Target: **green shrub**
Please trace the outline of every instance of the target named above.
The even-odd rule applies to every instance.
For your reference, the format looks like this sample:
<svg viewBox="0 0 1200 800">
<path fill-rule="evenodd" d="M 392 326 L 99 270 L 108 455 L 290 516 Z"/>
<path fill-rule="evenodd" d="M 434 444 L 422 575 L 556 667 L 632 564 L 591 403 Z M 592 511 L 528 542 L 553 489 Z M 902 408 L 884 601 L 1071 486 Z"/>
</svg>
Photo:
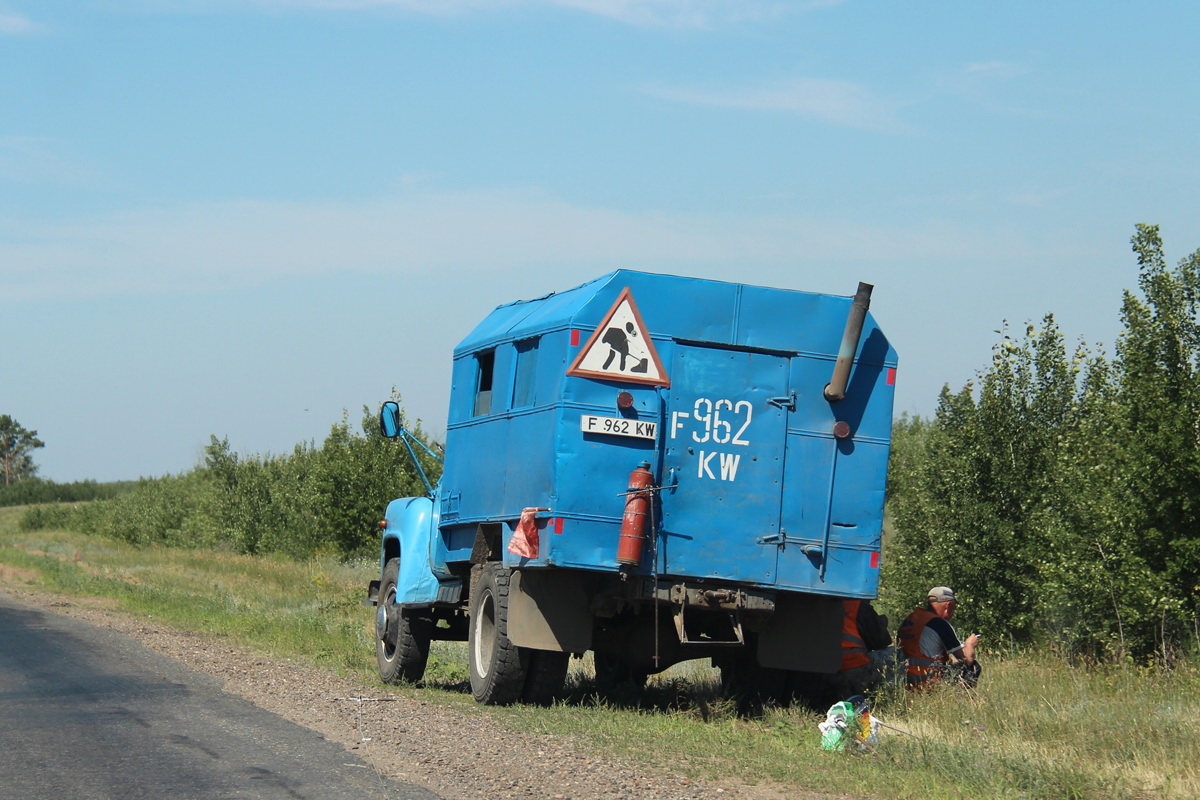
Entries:
<svg viewBox="0 0 1200 800">
<path fill-rule="evenodd" d="M 70 505 L 47 504 L 34 506 L 26 510 L 18 519 L 17 526 L 19 531 L 29 531 L 55 529 L 75 529 L 74 519 L 79 513 L 78 508 Z"/>
</svg>

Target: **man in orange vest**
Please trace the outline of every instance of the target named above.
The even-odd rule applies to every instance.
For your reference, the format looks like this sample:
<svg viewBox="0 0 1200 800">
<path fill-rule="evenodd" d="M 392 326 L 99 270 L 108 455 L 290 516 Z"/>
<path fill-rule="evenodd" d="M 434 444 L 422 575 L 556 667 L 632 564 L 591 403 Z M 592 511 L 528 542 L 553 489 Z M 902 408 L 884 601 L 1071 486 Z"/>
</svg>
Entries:
<svg viewBox="0 0 1200 800">
<path fill-rule="evenodd" d="M 981 671 L 974 654 L 979 640 L 978 634 L 972 634 L 964 641 L 960 641 L 951 623 L 958 602 L 952 588 L 941 586 L 929 590 L 926 607 L 915 609 L 901 624 L 898 634 L 898 643 L 907 661 L 906 679 L 908 689 L 929 689 L 940 680 L 951 664 L 960 665 L 959 678 L 969 686 L 974 686 Z"/>
<path fill-rule="evenodd" d="M 864 693 L 876 687 L 892 673 L 896 658 L 895 649 L 891 647 L 891 638 L 887 629 L 887 619 L 877 613 L 868 600 L 847 599 L 843 601 L 844 609 L 842 644 L 842 661 L 840 669 L 834 680 L 834 690 L 840 699 Z"/>
</svg>

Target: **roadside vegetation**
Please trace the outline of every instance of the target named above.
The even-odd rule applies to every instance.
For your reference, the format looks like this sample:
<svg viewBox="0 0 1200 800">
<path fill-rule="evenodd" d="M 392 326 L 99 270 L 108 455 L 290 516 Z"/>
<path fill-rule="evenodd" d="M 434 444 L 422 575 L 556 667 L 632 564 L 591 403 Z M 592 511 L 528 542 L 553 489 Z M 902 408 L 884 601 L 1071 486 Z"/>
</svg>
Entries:
<svg viewBox="0 0 1200 800">
<path fill-rule="evenodd" d="M 1137 292 L 1126 291 L 1120 307 L 1121 331 L 1112 356 L 1081 342 L 1071 348 L 1051 315 L 1016 331 L 1004 325 L 990 365 L 958 392 L 943 390 L 934 419 L 901 419 L 895 426 L 888 509 L 894 533 L 886 543 L 881 583 L 883 606 L 893 614 L 906 614 L 932 585 L 952 585 L 963 599 L 955 625 L 984 633 L 986 644 L 1031 644 L 1071 662 L 1167 663 L 1200 647 L 1200 416 L 1200 250 L 1169 268 L 1157 227 L 1140 224 L 1132 241 L 1139 268 Z"/>
<path fill-rule="evenodd" d="M 573 661 L 565 698 L 552 709 L 477 707 L 470 695 L 464 645 L 435 642 L 425 683 L 419 688 L 386 688 L 495 717 L 518 729 L 575 739 L 609 753 L 703 777 L 732 777 L 741 781 L 862 796 L 935 800 L 972 796 L 979 798 L 1194 798 L 1200 793 L 1200 668 L 1195 659 L 1141 666 L 1097 663 L 1081 669 L 1044 654 L 1016 649 L 989 654 L 984 680 L 974 692 L 950 688 L 912 699 L 897 691 L 879 698 L 873 711 L 883 722 L 905 732 L 884 728 L 872 753 L 826 753 L 819 749 L 821 714 L 797 708 L 767 711 L 761 718 L 741 718 L 705 662 L 691 662 L 654 678 L 642 694 L 622 687 L 605 695 L 596 691 L 587 661 Z M 0 562 L 7 566 L 4 583 L 27 590 L 112 599 L 125 611 L 285 657 L 313 663 L 376 685 L 372 610 L 361 605 L 366 583 L 379 572 L 375 559 L 346 560 L 329 555 L 297 560 L 276 555 L 256 556 L 159 545 L 139 546 L 105 537 L 56 530 L 16 531 L 19 509 L 0 509 Z"/>
<path fill-rule="evenodd" d="M 397 496 L 424 495 L 424 488 L 404 448 L 382 437 L 375 414 L 364 408 L 361 425 L 357 431 L 347 416 L 333 426 L 320 447 L 312 443 L 298 444 L 291 454 L 243 456 L 232 450 L 227 439 L 210 438 L 203 464 L 184 474 L 123 484 L 92 503 L 47 503 L 27 509 L 18 524 L 24 530 L 59 528 L 98 535 L 138 545 L 167 545 L 262 555 L 274 554 L 302 559 L 324 554 L 350 559 L 378 552 L 378 522 L 388 501 Z M 435 481 L 441 465 L 422 453 L 422 466 Z M 418 422 L 411 432 L 425 441 Z"/>
<path fill-rule="evenodd" d="M 473 709 L 463 646 L 436 642 L 422 689 L 400 689 L 500 717 L 521 728 L 584 739 L 615 753 L 695 772 L 855 795 L 908 798 L 1194 798 L 1200 791 L 1200 503 L 1200 250 L 1170 268 L 1157 227 L 1142 225 L 1133 236 L 1139 290 L 1127 292 L 1120 305 L 1121 333 L 1111 356 L 1098 345 L 1070 344 L 1052 315 L 1017 328 L 1002 324 L 990 364 L 961 390 L 943 389 L 935 416 L 899 418 L 894 429 L 880 606 L 897 624 L 933 585 L 952 585 L 962 601 L 954 624 L 983 634 L 984 677 L 977 690 L 949 689 L 918 697 L 884 693 L 874 711 L 888 726 L 878 747 L 866 754 L 830 754 L 817 748 L 819 715 L 798 709 L 769 710 L 759 719 L 740 718 L 707 667 L 680 667 L 654 679 L 645 693 L 597 693 L 586 664 L 573 662 L 565 700 L 551 712 L 524 707 Z M 371 611 L 360 605 L 368 580 L 379 577 L 377 520 L 392 497 L 425 494 L 405 449 L 380 437 L 373 412 L 364 408 L 361 427 L 344 418 L 321 444 L 302 444 L 285 456 L 241 455 L 213 436 L 203 464 L 184 474 L 118 485 L 57 485 L 36 479 L 28 452 L 42 443 L 10 419 L 26 449 L 10 446 L 10 473 L 25 475 L 0 493 L 0 567 L 7 582 L 68 594 L 114 598 L 129 611 L 375 681 Z M 434 480 L 438 466 L 422 454 L 422 465 Z"/>
</svg>

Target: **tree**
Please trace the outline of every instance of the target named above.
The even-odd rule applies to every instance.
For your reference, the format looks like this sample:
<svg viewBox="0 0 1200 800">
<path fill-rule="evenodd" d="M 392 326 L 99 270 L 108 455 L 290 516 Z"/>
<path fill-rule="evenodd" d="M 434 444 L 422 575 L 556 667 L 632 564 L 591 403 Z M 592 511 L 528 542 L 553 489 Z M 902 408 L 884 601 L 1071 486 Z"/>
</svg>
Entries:
<svg viewBox="0 0 1200 800">
<path fill-rule="evenodd" d="M 43 442 L 37 438 L 37 430 L 27 430 L 9 415 L 0 415 L 0 466 L 3 470 L 5 486 L 10 486 L 20 480 L 35 476 L 37 469 L 32 460 L 32 451 L 45 446 Z"/>
<path fill-rule="evenodd" d="M 1200 622 L 1200 395 L 1200 250 L 1169 268 L 1156 226 L 1139 225 L 1131 243 L 1139 261 L 1139 293 L 1126 292 L 1121 310 L 1122 329 L 1113 361 L 1080 345 L 1071 356 L 1051 315 L 1014 338 L 1005 327 L 989 368 L 958 394 L 944 390 L 933 422 L 898 421 L 894 430 L 889 510 L 893 528 L 883 583 L 890 611 L 918 600 L 926 587 L 942 582 L 962 590 L 968 601 L 959 612 L 963 622 L 1022 641 L 1042 641 L 1067 654 L 1171 658 L 1171 653 L 1193 645 Z"/>
<path fill-rule="evenodd" d="M 1127 291 L 1121 313 L 1125 328 L 1118 346 L 1118 362 L 1121 372 L 1118 394 L 1123 440 L 1123 476 L 1120 507 L 1124 512 L 1125 524 L 1139 533 L 1129 543 L 1127 551 L 1113 556 L 1143 561 L 1154 580 L 1145 600 L 1146 623 L 1156 623 L 1159 643 L 1194 631 L 1200 609 L 1200 505 L 1200 342 L 1200 250 L 1181 260 L 1174 270 L 1168 267 L 1157 225 L 1139 225 L 1131 242 L 1140 267 L 1139 284 L 1143 298 Z"/>
<path fill-rule="evenodd" d="M 979 374 L 978 390 L 971 383 L 956 394 L 944 388 L 934 420 L 916 428 L 906 419 L 897 424 L 893 450 L 890 511 L 896 529 L 885 564 L 889 610 L 899 611 L 903 601 L 919 603 L 928 587 L 945 583 L 963 591 L 968 601 L 960 611 L 963 623 L 1025 642 L 1038 633 L 1041 605 L 1034 601 L 1047 559 L 1047 539 L 1079 495 L 1069 484 L 1072 475 L 1061 462 L 1063 442 L 1077 426 L 1083 387 L 1078 379 L 1081 366 L 1093 362 L 1086 350 L 1069 356 L 1052 314 L 1039 325 L 1027 324 L 1022 338 L 1011 337 L 1006 326 L 994 350 L 991 367 Z"/>
</svg>

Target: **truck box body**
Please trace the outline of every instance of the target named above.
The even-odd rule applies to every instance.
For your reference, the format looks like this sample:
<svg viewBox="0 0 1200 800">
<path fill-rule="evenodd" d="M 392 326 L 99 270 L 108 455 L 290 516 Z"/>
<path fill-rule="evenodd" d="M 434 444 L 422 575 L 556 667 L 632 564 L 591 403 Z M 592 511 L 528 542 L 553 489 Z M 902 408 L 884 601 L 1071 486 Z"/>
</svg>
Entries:
<svg viewBox="0 0 1200 800">
<path fill-rule="evenodd" d="M 631 468 L 648 461 L 662 488 L 658 543 L 641 568 L 663 575 L 726 579 L 765 587 L 860 598 L 876 595 L 896 356 L 871 317 L 865 322 L 846 399 L 834 404 L 823 397 L 840 344 L 851 298 L 620 270 L 572 290 L 497 308 L 456 347 L 444 469 L 439 494 L 440 526 L 448 559 L 469 557 L 477 523 L 501 520 L 514 525 L 525 507 L 548 508 L 538 559 L 523 559 L 505 551 L 505 564 L 523 568 L 553 566 L 617 571 L 617 540 Z M 625 289 L 635 303 L 663 368 L 662 385 L 566 374 Z M 631 410 L 617 408 L 621 391 L 634 396 Z M 835 439 L 834 425 L 848 422 L 850 436 Z M 604 429 L 623 421 L 620 434 Z M 597 418 L 589 431 L 580 419 Z"/>
</svg>

